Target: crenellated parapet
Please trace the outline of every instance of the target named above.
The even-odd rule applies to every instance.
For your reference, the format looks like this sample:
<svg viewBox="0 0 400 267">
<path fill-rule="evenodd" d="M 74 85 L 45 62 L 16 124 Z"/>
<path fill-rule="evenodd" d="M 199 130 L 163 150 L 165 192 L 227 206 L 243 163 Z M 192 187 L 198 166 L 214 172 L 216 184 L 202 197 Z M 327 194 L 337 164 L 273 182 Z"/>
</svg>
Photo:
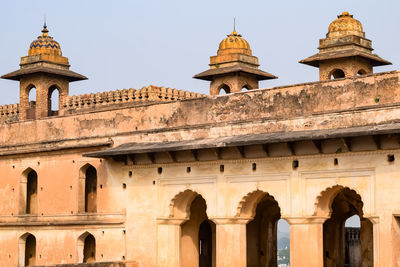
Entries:
<svg viewBox="0 0 400 267">
<path fill-rule="evenodd" d="M 150 86 L 139 89 L 134 89 L 132 88 L 112 91 L 70 96 L 66 98 L 65 102 L 61 104 L 64 110 L 71 110 L 91 108 L 136 102 L 160 102 L 173 101 L 204 97 L 205 95 L 198 93 L 181 90 L 150 85 Z"/>
<path fill-rule="evenodd" d="M 13 121 L 14 121 L 18 120 L 19 108 L 19 104 L 7 104 L 9 105 L 4 105 L 0 106 L 0 122 Z"/>
</svg>

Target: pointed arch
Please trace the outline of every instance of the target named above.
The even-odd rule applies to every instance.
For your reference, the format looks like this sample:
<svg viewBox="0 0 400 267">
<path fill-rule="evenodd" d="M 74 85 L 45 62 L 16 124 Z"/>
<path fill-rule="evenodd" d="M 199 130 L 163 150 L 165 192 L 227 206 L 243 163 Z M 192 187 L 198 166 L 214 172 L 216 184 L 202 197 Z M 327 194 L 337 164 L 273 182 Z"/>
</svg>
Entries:
<svg viewBox="0 0 400 267">
<path fill-rule="evenodd" d="M 94 235 L 87 231 L 86 231 L 78 237 L 77 242 L 77 248 L 78 262 L 81 263 L 86 263 L 95 262 L 96 258 L 96 240 L 94 236 Z"/>
<path fill-rule="evenodd" d="M 171 201 L 169 206 L 170 208 L 170 213 L 169 217 L 172 218 L 180 218 L 189 219 L 190 217 L 190 207 L 192 202 L 199 194 L 196 192 L 189 189 L 188 189 L 181 192 L 174 196 L 174 197 Z"/>
</svg>

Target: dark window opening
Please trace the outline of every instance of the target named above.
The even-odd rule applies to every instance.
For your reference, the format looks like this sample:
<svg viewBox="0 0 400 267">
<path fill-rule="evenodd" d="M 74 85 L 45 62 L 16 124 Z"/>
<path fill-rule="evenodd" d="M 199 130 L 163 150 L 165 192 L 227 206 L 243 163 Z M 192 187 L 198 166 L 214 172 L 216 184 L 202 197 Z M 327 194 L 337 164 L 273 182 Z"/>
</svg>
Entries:
<svg viewBox="0 0 400 267">
<path fill-rule="evenodd" d="M 92 166 L 91 166 L 86 170 L 85 175 L 85 212 L 97 212 L 97 173 L 96 169 Z"/>
<path fill-rule="evenodd" d="M 84 239 L 83 263 L 88 263 L 95 262 L 96 246 L 96 242 L 94 237 L 90 234 Z"/>
<path fill-rule="evenodd" d="M 37 185 L 38 181 L 36 172 L 32 170 L 28 175 L 27 178 L 27 185 L 26 204 L 26 214 L 36 214 L 37 212 Z"/>
<path fill-rule="evenodd" d="M 26 239 L 25 244 L 25 257 L 24 266 L 34 266 L 36 262 L 36 240 L 34 236 L 30 234 Z"/>
</svg>

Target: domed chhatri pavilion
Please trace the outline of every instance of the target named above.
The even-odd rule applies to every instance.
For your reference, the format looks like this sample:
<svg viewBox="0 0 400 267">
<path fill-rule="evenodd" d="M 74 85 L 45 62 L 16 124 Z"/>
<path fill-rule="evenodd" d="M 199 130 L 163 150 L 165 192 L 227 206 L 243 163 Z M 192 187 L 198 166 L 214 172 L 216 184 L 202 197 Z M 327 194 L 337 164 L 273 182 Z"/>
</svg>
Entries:
<svg viewBox="0 0 400 267">
<path fill-rule="evenodd" d="M 362 24 L 347 12 L 343 12 L 338 18 L 329 25 L 328 32 L 325 39 L 321 39 L 319 43 L 319 53 L 303 60 L 299 62 L 305 64 L 319 68 L 321 81 L 330 80 L 332 76 L 334 78 L 354 77 L 358 75 L 373 74 L 373 67 L 392 64 L 376 55 L 372 53 L 372 46 L 371 41 L 365 38 L 365 34 L 363 30 Z"/>
<path fill-rule="evenodd" d="M 218 95 L 222 89 L 227 93 L 241 92 L 243 88 L 247 89 L 256 89 L 260 80 L 274 79 L 278 77 L 258 69 L 258 58 L 252 55 L 249 43 L 239 34 L 234 30 L 231 34 L 226 37 L 219 45 L 217 56 L 210 57 L 210 69 L 194 76 L 194 78 L 211 81 L 210 90 L 210 95 Z"/>
<path fill-rule="evenodd" d="M 210 82 L 210 95 L 150 85 L 139 89 L 126 89 L 81 95 L 69 95 L 69 83 L 88 78 L 70 70 L 69 60 L 62 55 L 60 44 L 51 37 L 45 24 L 40 36 L 29 47 L 28 55 L 21 58 L 20 69 L 1 77 L 20 83 L 20 103 L 0 106 L 0 267 L 28 266 L 87 267 L 274 267 L 283 266 L 282 246 L 278 246 L 280 220 L 285 220 L 290 228 L 290 244 L 283 249 L 290 254 L 290 267 L 400 267 L 400 110 L 400 71 L 373 73 L 373 67 L 391 64 L 372 52 L 372 44 L 364 35 L 362 24 L 344 11 L 329 27 L 326 38 L 320 40 L 318 53 L 299 62 L 319 68 L 320 81 L 261 89 L 258 81 L 278 78 L 260 69 L 258 59 L 253 53 L 248 42 L 235 30 L 220 42 L 217 55 L 210 58 L 209 69 L 193 77 Z M 349 220 L 355 220 L 359 225 L 348 226 Z"/>
</svg>

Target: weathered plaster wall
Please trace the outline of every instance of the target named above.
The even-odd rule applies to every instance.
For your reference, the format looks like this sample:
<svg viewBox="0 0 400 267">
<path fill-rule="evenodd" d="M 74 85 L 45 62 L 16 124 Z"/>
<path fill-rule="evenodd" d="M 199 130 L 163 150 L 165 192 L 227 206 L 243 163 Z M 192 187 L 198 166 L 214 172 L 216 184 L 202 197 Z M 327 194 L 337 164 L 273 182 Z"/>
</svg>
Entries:
<svg viewBox="0 0 400 267">
<path fill-rule="evenodd" d="M 257 90 L 225 96 L 202 98 L 176 102 L 139 106 L 128 108 L 50 118 L 0 125 L 0 151 L 16 149 L 11 146 L 35 143 L 48 143 L 54 141 L 62 141 L 101 137 L 128 136 L 132 139 L 153 141 L 151 134 L 167 131 L 171 133 L 168 137 L 170 141 L 175 140 L 234 135 L 239 131 L 243 134 L 289 130 L 335 128 L 343 128 L 351 126 L 373 124 L 394 121 L 398 118 L 398 105 L 400 101 L 399 72 L 393 72 L 364 77 L 270 89 Z M 160 140 L 160 135 L 155 138 Z M 59 143 L 51 145 L 62 145 Z"/>
</svg>

